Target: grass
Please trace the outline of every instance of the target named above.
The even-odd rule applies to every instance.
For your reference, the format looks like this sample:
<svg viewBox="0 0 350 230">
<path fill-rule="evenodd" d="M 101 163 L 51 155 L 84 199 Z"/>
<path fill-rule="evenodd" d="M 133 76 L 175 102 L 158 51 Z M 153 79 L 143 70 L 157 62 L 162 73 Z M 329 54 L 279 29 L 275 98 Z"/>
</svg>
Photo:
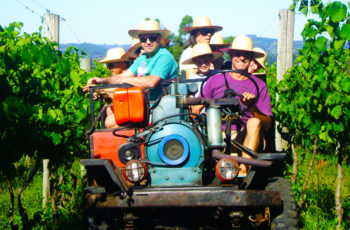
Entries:
<svg viewBox="0 0 350 230">
<path fill-rule="evenodd" d="M 34 178 L 33 182 L 29 186 L 22 194 L 22 202 L 24 207 L 27 211 L 29 218 L 33 218 L 34 213 L 42 208 L 42 174 L 37 174 Z M 7 186 L 6 182 L 1 182 L 0 190 L 2 195 L 0 201 L 0 229 L 10 229 L 9 220 L 9 212 L 8 214 L 10 203 L 10 197 Z M 18 209 L 16 207 L 15 212 L 15 218 L 14 222 L 18 225 L 21 221 L 19 215 Z M 16 196 L 16 191 L 14 191 L 14 196 Z M 17 202 L 15 202 L 15 206 L 17 207 Z"/>
<path fill-rule="evenodd" d="M 62 202 L 59 203 L 57 217 L 58 223 L 54 221 L 53 213 L 49 203 L 48 209 L 43 209 L 42 200 L 42 172 L 38 173 L 34 178 L 33 181 L 23 193 L 21 197 L 23 205 L 27 212 L 30 221 L 34 219 L 32 229 L 63 229 L 67 230 L 72 229 L 81 229 L 81 210 L 82 184 L 78 185 L 78 189 L 72 188 L 72 179 L 68 171 L 66 169 L 63 183 L 60 187 L 61 189 L 61 194 L 60 198 Z M 7 182 L 2 180 L 0 183 L 0 229 L 10 229 L 9 220 L 9 216 L 10 196 L 7 187 Z M 22 229 L 22 225 L 17 206 L 17 200 L 15 197 L 15 214 L 14 223 L 19 226 L 19 229 Z M 74 171 L 78 171 L 79 176 L 80 165 L 79 161 L 75 162 Z M 16 196 L 16 190 L 20 187 L 14 185 L 16 189 L 13 194 Z"/>
<path fill-rule="evenodd" d="M 333 155 L 324 155 L 318 154 L 314 162 L 314 163 L 305 195 L 305 208 L 300 213 L 300 217 L 301 229 L 336 229 L 337 223 L 337 217 L 335 209 L 335 195 L 337 179 L 337 158 Z M 349 180 L 350 176 L 350 167 L 344 160 L 342 171 L 342 192 L 341 198 L 344 211 L 343 216 L 343 223 L 342 225 L 343 229 L 350 229 L 350 199 L 348 194 L 350 194 L 350 184 Z M 297 149 L 300 163 L 298 169 L 298 178 L 296 183 L 292 185 L 297 202 L 298 202 L 301 190 L 307 170 L 307 169 L 312 157 L 311 153 L 305 154 L 302 149 Z"/>
</svg>

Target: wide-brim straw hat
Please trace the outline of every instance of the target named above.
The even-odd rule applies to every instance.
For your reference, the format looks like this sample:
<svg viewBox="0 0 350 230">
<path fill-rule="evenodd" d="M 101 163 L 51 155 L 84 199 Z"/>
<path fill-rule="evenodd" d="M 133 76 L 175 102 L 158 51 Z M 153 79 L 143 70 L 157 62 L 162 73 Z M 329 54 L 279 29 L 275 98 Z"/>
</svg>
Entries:
<svg viewBox="0 0 350 230">
<path fill-rule="evenodd" d="M 257 52 L 265 54 L 264 55 L 264 56 L 259 58 L 255 58 L 255 59 L 261 67 L 265 70 L 266 70 L 265 64 L 266 58 L 267 57 L 266 52 L 262 49 L 258 47 L 254 47 L 253 50 Z"/>
<path fill-rule="evenodd" d="M 227 48 L 225 48 L 219 49 L 222 51 L 231 54 L 229 53 L 233 53 L 236 51 L 242 51 L 251 52 L 253 56 L 254 59 L 263 57 L 264 55 L 263 53 L 259 52 L 253 50 L 253 43 L 251 39 L 247 36 L 237 36 L 233 41 L 231 47 Z"/>
<path fill-rule="evenodd" d="M 107 49 L 106 57 L 103 58 L 98 61 L 100 63 L 108 63 L 120 61 L 126 61 L 122 58 L 125 53 L 125 50 L 123 48 L 119 47 L 116 48 L 112 48 L 108 50 Z"/>
<path fill-rule="evenodd" d="M 210 20 L 209 17 L 205 16 L 200 16 L 196 18 L 195 18 L 193 22 L 191 27 L 189 27 L 183 28 L 183 31 L 187 33 L 191 33 L 194 30 L 207 28 L 210 29 L 214 29 L 215 32 L 219 31 L 223 29 L 224 28 L 220 26 L 212 25 Z"/>
<path fill-rule="evenodd" d="M 182 64 L 194 64 L 193 59 L 194 59 L 201 56 L 208 55 L 212 55 L 213 60 L 215 60 L 223 56 L 223 53 L 219 51 L 215 51 L 213 52 L 210 47 L 207 43 L 198 43 L 192 47 L 192 57 L 182 62 Z"/>
<path fill-rule="evenodd" d="M 137 54 L 135 53 L 137 49 L 139 49 L 141 46 L 140 40 L 137 38 L 133 38 L 133 44 L 127 51 L 123 56 L 122 59 L 127 60 L 129 60 L 129 58 L 137 58 Z"/>
<path fill-rule="evenodd" d="M 170 31 L 165 29 L 161 30 L 157 21 L 151 20 L 145 20 L 147 21 L 143 21 L 139 26 L 139 29 L 137 29 L 129 30 L 128 32 L 131 37 L 136 38 L 141 34 L 160 34 L 162 38 L 167 38 L 171 33 Z"/>
<path fill-rule="evenodd" d="M 226 48 L 232 45 L 228 43 L 224 43 L 224 41 L 223 36 L 219 33 L 214 33 L 211 38 L 210 40 L 210 44 L 208 44 L 212 47 L 222 48 Z"/>
</svg>

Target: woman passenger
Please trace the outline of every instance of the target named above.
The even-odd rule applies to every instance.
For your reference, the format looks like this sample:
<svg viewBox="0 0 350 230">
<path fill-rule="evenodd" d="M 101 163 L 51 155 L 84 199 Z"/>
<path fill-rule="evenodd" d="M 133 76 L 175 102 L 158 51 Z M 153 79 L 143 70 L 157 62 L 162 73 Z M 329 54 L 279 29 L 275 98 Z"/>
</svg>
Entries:
<svg viewBox="0 0 350 230">
<path fill-rule="evenodd" d="M 211 66 L 213 62 L 223 57 L 223 52 L 219 51 L 215 51 L 213 52 L 210 47 L 209 44 L 205 43 L 199 43 L 195 45 L 194 45 L 192 49 L 192 57 L 184 61 L 182 64 L 187 65 L 195 65 L 196 67 L 196 72 L 190 76 L 189 77 L 188 79 L 201 79 L 201 81 L 196 82 L 198 89 L 196 96 L 200 95 L 199 94 L 201 83 L 207 76 L 212 75 L 217 71 L 213 69 L 212 71 Z"/>
<path fill-rule="evenodd" d="M 191 27 L 187 27 L 183 29 L 183 31 L 190 34 L 184 50 L 180 58 L 179 65 L 180 75 L 185 74 L 187 80 L 193 74 L 197 73 L 197 67 L 193 64 L 183 64 L 184 61 L 192 57 L 192 49 L 195 44 L 200 43 L 204 43 L 209 44 L 212 36 L 215 32 L 222 30 L 222 26 L 216 26 L 212 25 L 210 19 L 206 16 L 200 16 L 195 18 Z"/>
</svg>

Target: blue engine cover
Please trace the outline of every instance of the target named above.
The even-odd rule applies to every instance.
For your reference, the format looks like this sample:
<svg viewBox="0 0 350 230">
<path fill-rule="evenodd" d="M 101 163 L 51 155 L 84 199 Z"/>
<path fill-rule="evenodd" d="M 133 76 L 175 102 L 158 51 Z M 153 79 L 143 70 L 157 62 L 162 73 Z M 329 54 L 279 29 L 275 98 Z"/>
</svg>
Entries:
<svg viewBox="0 0 350 230">
<path fill-rule="evenodd" d="M 170 95 L 167 95 L 163 96 L 158 106 L 153 110 L 152 115 L 152 123 L 153 123 L 167 116 L 183 113 L 183 109 L 179 108 L 176 107 L 176 96 Z M 183 118 L 183 116 L 178 116 L 170 119 L 172 120 L 176 120 L 176 121 L 184 119 Z"/>
<path fill-rule="evenodd" d="M 204 159 L 204 148 L 202 138 L 194 132 L 192 127 L 189 123 L 182 121 L 169 121 L 167 122 L 160 122 L 156 127 L 157 131 L 150 134 L 146 137 L 145 156 L 150 161 L 149 170 L 152 186 L 198 186 L 202 185 L 202 172 L 201 165 Z"/>
</svg>

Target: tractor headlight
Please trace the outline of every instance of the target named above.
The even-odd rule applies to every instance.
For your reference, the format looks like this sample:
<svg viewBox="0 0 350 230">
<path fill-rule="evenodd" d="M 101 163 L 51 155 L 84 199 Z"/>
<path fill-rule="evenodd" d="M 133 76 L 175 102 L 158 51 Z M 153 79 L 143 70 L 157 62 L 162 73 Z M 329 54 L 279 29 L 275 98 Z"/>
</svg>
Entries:
<svg viewBox="0 0 350 230">
<path fill-rule="evenodd" d="M 230 158 L 224 158 L 217 162 L 215 170 L 216 174 L 221 181 L 230 181 L 235 179 L 238 175 L 239 171 L 239 167 L 238 163 L 234 160 Z"/>
<path fill-rule="evenodd" d="M 127 162 L 125 167 L 124 176 L 129 182 L 133 183 L 137 183 L 142 181 L 147 175 L 147 169 L 145 164 L 139 160 L 131 160 Z"/>
<path fill-rule="evenodd" d="M 159 155 L 162 161 L 168 164 L 169 165 L 179 165 L 186 161 L 189 155 L 189 146 L 187 142 L 183 137 L 179 135 L 173 134 L 174 135 L 165 136 L 167 137 L 163 138 L 159 145 Z"/>
</svg>

